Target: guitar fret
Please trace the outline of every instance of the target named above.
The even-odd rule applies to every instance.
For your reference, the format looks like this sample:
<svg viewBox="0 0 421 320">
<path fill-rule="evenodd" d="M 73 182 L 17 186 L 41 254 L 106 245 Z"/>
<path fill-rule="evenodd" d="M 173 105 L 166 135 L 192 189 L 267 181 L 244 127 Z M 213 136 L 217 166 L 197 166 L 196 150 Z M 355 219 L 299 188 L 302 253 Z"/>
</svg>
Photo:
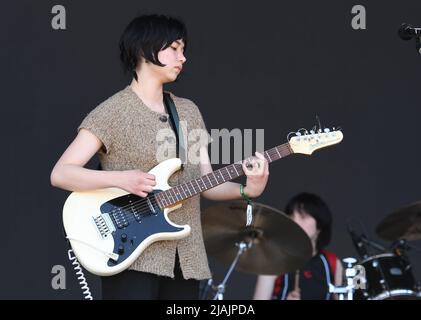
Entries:
<svg viewBox="0 0 421 320">
<path fill-rule="evenodd" d="M 230 178 L 231 180 L 232 178 L 232 177 L 229 172 L 228 167 L 225 167 L 226 170 Z"/>
<path fill-rule="evenodd" d="M 183 184 L 184 187 L 189 193 L 190 198 L 192 195 L 187 185 L 188 184 Z"/>
<path fill-rule="evenodd" d="M 207 188 L 205 187 L 207 187 L 205 182 L 203 178 L 201 178 L 203 177 L 199 178 L 201 185 L 201 191 L 204 191 L 202 190 Z"/>
<path fill-rule="evenodd" d="M 219 177 L 220 179 L 220 175 L 218 175 L 219 170 L 217 170 L 216 172 L 215 170 L 214 176 L 215 174 L 215 178 L 218 183 L 221 183 Z"/>
<path fill-rule="evenodd" d="M 173 187 L 172 190 L 174 194 L 177 201 L 179 200 L 178 193 L 176 187 Z"/>
<path fill-rule="evenodd" d="M 165 205 L 167 206 L 168 205 L 171 203 L 169 198 L 168 197 L 168 196 L 167 192 L 162 192 L 164 198 L 166 203 Z"/>
<path fill-rule="evenodd" d="M 237 174 L 237 176 L 241 176 L 240 175 L 237 170 L 235 163 L 233 166 Z"/>
<path fill-rule="evenodd" d="M 164 207 L 166 206 L 165 199 L 162 198 L 164 197 L 160 195 L 163 193 L 161 193 L 157 195 L 156 194 L 155 198 L 160 206 L 160 207 Z"/>
<path fill-rule="evenodd" d="M 168 192 L 168 197 L 170 201 L 169 204 L 173 204 L 174 203 L 174 199 L 172 194 L 171 193 L 171 189 L 166 191 Z"/>
<path fill-rule="evenodd" d="M 279 156 L 279 158 L 282 158 L 281 153 L 280 155 L 279 151 L 277 147 L 273 148 L 275 149 Z"/>
<path fill-rule="evenodd" d="M 197 185 L 200 192 L 202 191 L 202 189 L 200 185 L 197 180 L 198 180 L 200 179 L 196 179 L 195 181 Z"/>
<path fill-rule="evenodd" d="M 210 184 L 210 187 L 213 187 L 213 185 L 208 175 L 206 175 L 206 177 L 208 180 Z"/>
<path fill-rule="evenodd" d="M 215 175 L 215 171 L 212 171 L 212 175 L 214 182 L 215 180 L 215 185 L 218 185 L 219 183 Z"/>
<path fill-rule="evenodd" d="M 192 195 L 189 189 L 186 184 L 183 184 L 183 189 L 187 197 L 191 197 Z M 187 193 L 188 191 L 188 195 Z"/>
<path fill-rule="evenodd" d="M 178 200 L 175 193 L 173 189 L 168 190 L 170 191 L 170 196 L 172 197 L 173 203 L 176 203 Z"/>
<path fill-rule="evenodd" d="M 178 188 L 179 187 L 177 187 L 173 188 L 173 189 L 176 196 L 177 201 L 178 201 L 182 200 L 182 196 L 179 191 Z"/>
<path fill-rule="evenodd" d="M 167 200 L 165 198 L 165 194 L 162 194 L 164 195 L 160 197 L 160 201 L 162 202 L 163 206 L 164 207 L 168 205 Z"/>
<path fill-rule="evenodd" d="M 172 204 L 172 200 L 170 198 L 170 194 L 166 192 L 165 195 L 167 199 L 168 204 L 167 202 L 167 204 L 170 205 Z"/>
<path fill-rule="evenodd" d="M 217 170 L 220 172 L 220 176 L 222 177 L 223 182 L 227 181 L 225 180 L 221 170 Z"/>
<path fill-rule="evenodd" d="M 239 175 L 239 174 L 236 167 L 235 168 L 235 164 L 231 165 L 234 167 L 235 173 L 237 173 L 237 178 Z"/>
<path fill-rule="evenodd" d="M 293 153 L 293 152 L 290 147 L 289 144 L 284 144 L 278 147 L 281 148 L 282 146 L 283 150 L 284 151 L 281 151 L 284 157 L 285 156 L 286 156 Z"/>
<path fill-rule="evenodd" d="M 201 178 L 201 181 L 203 185 L 205 191 L 206 190 L 210 188 L 205 181 L 204 178 Z"/>
<path fill-rule="evenodd" d="M 232 175 L 233 179 L 234 178 L 238 177 L 238 173 L 236 172 L 234 172 L 233 167 L 235 170 L 235 166 L 234 165 L 230 165 L 230 171 Z"/>
<path fill-rule="evenodd" d="M 214 182 L 211 180 L 210 181 L 212 182 L 212 185 L 217 185 L 218 183 L 215 176 L 214 175 L 214 171 L 212 171 L 209 175 L 208 173 L 209 179 L 211 179 L 211 177 L 214 181 Z"/>
<path fill-rule="evenodd" d="M 194 187 L 193 182 L 191 181 L 189 182 L 193 189 L 195 193 L 198 193 Z"/>
<path fill-rule="evenodd" d="M 174 201 L 173 200 L 173 196 L 171 195 L 171 191 L 169 190 L 166 191 L 167 195 L 168 199 L 169 199 L 169 203 L 167 204 L 171 205 Z"/>
<path fill-rule="evenodd" d="M 201 188 L 202 191 L 207 189 L 207 187 L 205 181 L 204 182 L 203 178 L 199 178 L 199 180 L 201 183 L 202 190 Z"/>
<path fill-rule="evenodd" d="M 176 187 L 179 194 L 180 194 L 181 198 L 181 199 L 185 199 L 186 197 L 186 195 L 183 190 L 181 186 L 182 185 L 180 185 Z"/>
<path fill-rule="evenodd" d="M 182 192 L 184 195 L 185 196 L 182 195 L 183 198 L 187 198 L 188 197 L 183 188 L 183 185 L 179 185 L 178 188 L 180 188 Z"/>
<path fill-rule="evenodd" d="M 162 207 L 164 204 L 161 198 L 160 194 L 155 194 L 154 197 L 155 195 L 155 199 L 159 206 Z M 131 208 L 133 212 L 133 205 Z"/>
<path fill-rule="evenodd" d="M 272 161 L 272 160 L 269 153 L 266 151 L 265 152 L 270 161 L 271 163 Z"/>
<path fill-rule="evenodd" d="M 287 145 L 286 143 L 286 147 L 288 148 L 289 153 L 287 154 L 292 154 L 293 152 L 293 150 L 291 148 L 289 142 Z"/>
</svg>

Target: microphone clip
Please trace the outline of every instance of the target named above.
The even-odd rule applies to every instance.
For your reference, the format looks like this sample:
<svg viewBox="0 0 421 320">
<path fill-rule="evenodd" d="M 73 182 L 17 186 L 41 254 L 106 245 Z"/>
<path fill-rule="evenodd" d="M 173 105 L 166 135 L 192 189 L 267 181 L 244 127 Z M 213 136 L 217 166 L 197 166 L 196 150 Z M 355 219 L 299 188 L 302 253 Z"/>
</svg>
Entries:
<svg viewBox="0 0 421 320">
<path fill-rule="evenodd" d="M 416 49 L 419 54 L 421 54 L 421 28 L 416 28 L 409 24 L 405 23 L 402 23 L 398 31 L 398 33 L 399 37 L 403 40 L 410 40 L 415 37 L 415 43 Z"/>
</svg>

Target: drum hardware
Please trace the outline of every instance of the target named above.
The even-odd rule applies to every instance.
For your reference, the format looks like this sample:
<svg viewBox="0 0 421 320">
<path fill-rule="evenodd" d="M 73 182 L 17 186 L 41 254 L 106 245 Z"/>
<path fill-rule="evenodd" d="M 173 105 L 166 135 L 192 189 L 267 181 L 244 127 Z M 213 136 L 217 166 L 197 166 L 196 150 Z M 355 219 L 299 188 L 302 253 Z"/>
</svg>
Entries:
<svg viewBox="0 0 421 320">
<path fill-rule="evenodd" d="M 304 266 L 307 261 L 311 259 L 312 253 L 312 247 L 311 242 L 304 230 L 284 213 L 272 207 L 255 202 L 252 203 L 253 220 L 251 224 L 247 227 L 247 204 L 243 201 L 233 201 L 206 208 L 202 214 L 202 221 L 205 246 L 208 254 L 225 264 L 229 264 L 229 268 L 222 282 L 218 285 L 213 285 L 213 279 L 209 280 L 201 297 L 205 299 L 210 287 L 215 293 L 213 300 L 223 300 L 226 288 L 226 283 L 234 270 L 255 274 L 276 275 L 294 271 Z"/>
<path fill-rule="evenodd" d="M 238 251 L 236 256 L 234 260 L 228 270 L 221 284 L 217 285 L 216 287 L 216 291 L 217 291 L 213 299 L 214 300 L 223 300 L 225 291 L 226 284 L 231 274 L 235 268 L 241 255 L 248 249 L 252 246 L 252 242 L 244 243 L 246 242 L 241 242 L 236 244 L 237 248 L 238 246 Z"/>
<path fill-rule="evenodd" d="M 396 255 L 393 253 L 384 253 L 369 258 L 361 262 L 360 264 L 364 269 L 367 282 L 367 285 L 366 289 L 359 293 L 361 298 L 372 300 L 397 299 L 416 299 L 418 292 L 418 285 L 413 275 L 411 266 L 408 260 Z"/>
<path fill-rule="evenodd" d="M 366 259 L 370 256 L 374 255 L 378 253 L 382 253 L 386 251 L 386 248 L 378 243 L 370 239 L 366 236 L 365 232 L 357 233 L 351 225 L 351 220 L 355 220 L 360 224 L 360 229 L 365 230 L 365 229 L 361 221 L 355 217 L 350 217 L 352 218 L 348 218 L 347 226 L 347 230 L 350 235 L 351 239 L 358 254 L 361 259 Z M 372 251 L 375 250 L 376 252 Z"/>
<path fill-rule="evenodd" d="M 338 300 L 353 300 L 354 291 L 358 282 L 356 278 L 358 274 L 357 273 L 358 266 L 356 266 L 357 261 L 354 257 L 343 258 L 342 260 L 346 266 L 345 271 L 346 286 L 336 286 L 330 283 L 329 284 L 329 293 L 336 294 L 338 295 Z M 365 284 L 365 278 L 360 279 L 364 282 L 361 284 Z M 346 295 L 346 299 L 345 298 Z"/>
<path fill-rule="evenodd" d="M 421 298 L 421 285 L 415 279 L 409 257 L 407 253 L 412 249 L 419 251 L 421 250 L 407 241 L 421 240 L 421 202 L 417 202 L 398 209 L 387 216 L 377 225 L 376 232 L 379 237 L 392 243 L 388 249 L 384 248 L 374 241 L 368 240 L 364 234 L 357 240 L 381 252 L 369 257 L 364 257 L 359 264 L 364 268 L 367 286 L 365 290 L 356 291 L 356 296 L 362 299 L 373 300 L 396 299 L 417 299 Z"/>
</svg>

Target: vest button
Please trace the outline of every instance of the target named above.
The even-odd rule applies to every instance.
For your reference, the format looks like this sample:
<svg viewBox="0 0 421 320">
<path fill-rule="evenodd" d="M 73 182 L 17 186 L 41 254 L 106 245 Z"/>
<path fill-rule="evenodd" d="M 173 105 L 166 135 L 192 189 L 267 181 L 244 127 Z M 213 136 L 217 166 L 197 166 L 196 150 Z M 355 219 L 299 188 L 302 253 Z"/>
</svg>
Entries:
<svg viewBox="0 0 421 320">
<path fill-rule="evenodd" d="M 163 115 L 162 114 L 159 118 L 160 121 L 163 122 L 167 122 L 167 116 Z"/>
</svg>

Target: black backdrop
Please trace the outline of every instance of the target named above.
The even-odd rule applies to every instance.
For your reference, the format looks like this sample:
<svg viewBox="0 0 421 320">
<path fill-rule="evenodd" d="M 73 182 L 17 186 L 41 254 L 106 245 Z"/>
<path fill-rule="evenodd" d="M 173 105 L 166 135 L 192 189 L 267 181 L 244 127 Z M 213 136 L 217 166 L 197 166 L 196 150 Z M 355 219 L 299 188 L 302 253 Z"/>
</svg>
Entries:
<svg viewBox="0 0 421 320">
<path fill-rule="evenodd" d="M 67 258 L 67 249 L 61 233 L 61 207 L 68 193 L 52 188 L 49 183 L 49 174 L 56 160 L 75 136 L 76 128 L 87 112 L 129 82 L 120 69 L 117 43 L 121 32 L 130 19 L 138 13 L 153 12 L 172 14 L 182 17 L 188 26 L 190 38 L 187 67 L 183 79 L 168 87 L 178 95 L 190 98 L 200 107 L 208 128 L 265 129 L 265 147 L 271 147 L 285 141 L 287 133 L 302 127 L 313 127 L 316 113 L 325 125 L 341 125 L 345 138 L 340 145 L 317 152 L 311 157 L 293 156 L 273 164 L 270 169 L 270 181 L 265 192 L 257 201 L 282 209 L 288 198 L 300 191 L 317 192 L 329 203 L 334 214 L 334 231 L 330 248 L 342 257 L 357 256 L 345 227 L 346 218 L 354 216 L 362 220 L 369 236 L 383 244 L 390 245 L 376 238 L 374 230 L 383 217 L 403 205 L 420 200 L 421 158 L 419 143 L 421 56 L 416 53 L 414 43 L 401 41 L 396 34 L 401 22 L 421 23 L 421 1 L 261 1 L 257 2 L 231 1 L 24 1 L 2 1 L 1 8 L 1 119 L 2 217 L 0 279 L 0 298 L 49 299 L 82 299 L 82 294 Z M 257 276 L 236 272 L 230 280 L 225 298 L 250 300 Z M 56 3 L 66 7 L 67 30 L 53 30 L 51 9 Z M 366 30 L 353 30 L 351 8 L 358 3 L 367 9 Z M 66 269 L 67 290 L 54 290 L 51 286 L 53 265 L 63 265 Z M 227 267 L 210 258 L 215 280 L 220 282 Z M 411 250 L 410 254 L 418 279 L 421 279 L 421 254 Z M 99 280 L 88 274 L 88 280 L 95 298 L 100 298 Z M 203 202 L 204 208 L 213 203 Z"/>
</svg>

